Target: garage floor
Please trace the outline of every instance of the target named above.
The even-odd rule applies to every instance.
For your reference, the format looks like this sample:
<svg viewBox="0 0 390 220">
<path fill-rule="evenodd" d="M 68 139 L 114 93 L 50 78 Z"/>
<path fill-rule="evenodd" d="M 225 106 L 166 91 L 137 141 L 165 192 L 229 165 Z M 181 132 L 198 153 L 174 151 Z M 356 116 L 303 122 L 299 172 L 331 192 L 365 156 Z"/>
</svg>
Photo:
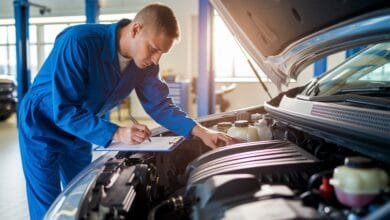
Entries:
<svg viewBox="0 0 390 220">
<path fill-rule="evenodd" d="M 21 163 L 18 142 L 15 116 L 4 122 L 0 122 L 0 219 L 28 219 L 28 212 L 25 189 L 25 183 Z"/>
<path fill-rule="evenodd" d="M 21 219 L 25 220 L 28 219 L 28 212 L 26 195 L 25 190 L 25 182 L 22 169 L 17 135 L 16 117 L 14 116 L 4 122 L 0 122 L 0 219 Z M 114 122 L 121 124 L 125 124 L 129 123 L 126 119 L 122 117 L 122 122 L 114 121 L 118 118 L 114 112 L 111 116 Z M 140 120 L 141 123 L 145 123 L 151 128 L 156 127 L 155 123 L 149 120 Z M 94 159 L 100 155 L 98 154 L 94 154 Z M 126 116 L 126 113 L 122 114 Z"/>
</svg>

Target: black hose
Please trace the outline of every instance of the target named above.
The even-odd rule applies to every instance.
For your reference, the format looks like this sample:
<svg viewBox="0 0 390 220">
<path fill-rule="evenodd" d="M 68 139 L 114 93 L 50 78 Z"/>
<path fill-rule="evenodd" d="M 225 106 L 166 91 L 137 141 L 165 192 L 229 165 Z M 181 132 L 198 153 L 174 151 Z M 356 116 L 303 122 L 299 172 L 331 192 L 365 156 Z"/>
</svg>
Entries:
<svg viewBox="0 0 390 220">
<path fill-rule="evenodd" d="M 333 170 L 325 170 L 314 174 L 311 176 L 308 182 L 308 190 L 318 189 L 322 182 L 322 177 L 331 177 L 333 172 Z"/>
<path fill-rule="evenodd" d="M 168 200 L 166 200 L 164 201 L 158 205 L 153 208 L 149 213 L 148 218 L 148 220 L 155 220 L 155 216 L 158 210 L 159 209 L 164 206 L 168 206 L 170 203 L 170 201 Z"/>
<path fill-rule="evenodd" d="M 186 202 L 186 204 L 188 204 L 192 202 L 194 200 L 191 198 L 187 198 L 185 199 L 181 196 L 176 196 L 178 197 L 173 197 L 169 199 L 162 202 L 151 210 L 148 216 L 148 220 L 155 220 L 155 218 L 157 211 L 161 208 L 165 206 L 169 206 L 170 209 L 174 211 L 175 210 L 179 210 L 184 208 Z"/>
</svg>

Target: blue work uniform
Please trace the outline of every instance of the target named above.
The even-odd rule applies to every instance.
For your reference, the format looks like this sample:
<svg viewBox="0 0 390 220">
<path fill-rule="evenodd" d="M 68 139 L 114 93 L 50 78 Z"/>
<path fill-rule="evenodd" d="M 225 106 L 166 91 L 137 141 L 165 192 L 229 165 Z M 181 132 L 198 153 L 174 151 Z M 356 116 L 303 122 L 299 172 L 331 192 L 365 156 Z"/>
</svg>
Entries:
<svg viewBox="0 0 390 220">
<path fill-rule="evenodd" d="M 117 105 L 135 89 L 145 111 L 157 122 L 175 133 L 188 137 L 196 123 L 177 107 L 168 96 L 169 92 L 166 84 L 160 80 L 158 74 L 159 70 L 157 65 L 151 65 L 144 69 L 138 68 L 132 60 L 121 74 L 118 59 L 118 38 L 117 34 L 120 27 L 130 24 L 128 19 L 112 24 L 87 24 L 70 27 L 58 35 L 52 50 L 39 72 L 32 86 L 20 104 L 19 111 L 19 137 L 23 168 L 25 177 L 30 215 L 31 219 L 42 219 L 51 204 L 59 194 L 62 186 L 66 186 L 72 178 L 91 162 L 91 143 L 103 146 L 109 145 L 118 126 L 102 118 L 104 114 Z"/>
</svg>

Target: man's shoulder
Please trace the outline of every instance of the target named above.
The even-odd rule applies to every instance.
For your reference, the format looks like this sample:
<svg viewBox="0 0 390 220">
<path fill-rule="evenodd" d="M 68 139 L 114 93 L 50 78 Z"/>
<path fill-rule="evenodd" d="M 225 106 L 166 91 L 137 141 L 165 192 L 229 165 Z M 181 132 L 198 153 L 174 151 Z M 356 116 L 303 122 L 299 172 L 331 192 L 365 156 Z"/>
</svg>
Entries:
<svg viewBox="0 0 390 220">
<path fill-rule="evenodd" d="M 55 45 L 60 45 L 69 44 L 66 46 L 71 46 L 75 48 L 79 48 L 86 53 L 89 52 L 102 52 L 106 48 L 110 48 L 112 44 L 114 37 L 113 37 L 116 24 L 82 24 L 69 27 L 64 30 L 57 36 Z"/>
<path fill-rule="evenodd" d="M 103 24 L 79 24 L 81 25 L 77 25 L 66 28 L 63 32 L 77 39 L 94 38 L 98 38 L 105 37 L 107 33 L 109 30 L 109 25 Z"/>
</svg>

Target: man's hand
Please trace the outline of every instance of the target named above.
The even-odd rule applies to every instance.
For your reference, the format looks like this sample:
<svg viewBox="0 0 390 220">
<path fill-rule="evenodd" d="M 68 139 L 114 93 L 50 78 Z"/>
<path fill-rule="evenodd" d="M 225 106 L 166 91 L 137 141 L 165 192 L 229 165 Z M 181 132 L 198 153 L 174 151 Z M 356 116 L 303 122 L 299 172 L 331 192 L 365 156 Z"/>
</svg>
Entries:
<svg viewBox="0 0 390 220">
<path fill-rule="evenodd" d="M 132 124 L 132 125 L 124 127 L 119 127 L 113 137 L 113 141 L 119 141 L 126 144 L 138 144 L 143 142 L 150 137 L 151 133 L 151 132 L 146 125 L 140 124 Z"/>
<path fill-rule="evenodd" d="M 238 143 L 239 142 L 235 139 L 222 132 L 218 132 L 204 127 L 198 124 L 192 130 L 192 134 L 200 138 L 204 143 L 205 144 L 211 148 L 214 149 L 218 147 L 218 143 L 222 141 L 222 142 L 226 143 L 223 145 L 228 145 L 236 143 Z"/>
</svg>

